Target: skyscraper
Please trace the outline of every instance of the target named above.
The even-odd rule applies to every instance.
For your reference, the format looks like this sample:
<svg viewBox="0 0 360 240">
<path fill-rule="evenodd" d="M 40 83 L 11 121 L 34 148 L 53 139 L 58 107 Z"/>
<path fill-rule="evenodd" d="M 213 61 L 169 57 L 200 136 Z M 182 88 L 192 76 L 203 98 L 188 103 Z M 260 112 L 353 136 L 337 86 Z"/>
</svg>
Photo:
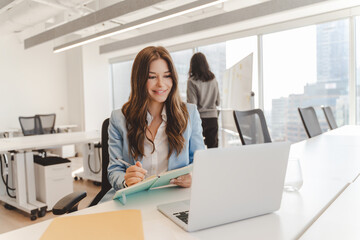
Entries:
<svg viewBox="0 0 360 240">
<path fill-rule="evenodd" d="M 297 108 L 302 107 L 312 106 L 317 110 L 317 114 L 322 128 L 325 131 L 328 127 L 320 107 L 322 105 L 332 106 L 335 116 L 344 121 L 341 122 L 346 123 L 348 118 L 348 84 L 349 78 L 348 74 L 349 58 L 349 33 L 348 20 L 342 20 L 316 25 L 316 49 L 317 79 L 315 83 L 304 85 L 304 94 L 292 94 L 286 98 L 277 99 L 273 99 L 272 112 L 272 116 L 279 113 L 278 107 L 280 101 L 282 107 L 288 107 L 288 109 L 282 111 L 286 120 L 279 118 L 272 117 L 270 128 L 274 127 L 273 131 L 282 131 L 275 134 L 280 140 L 282 135 L 284 139 L 294 142 L 306 138 L 305 132 L 298 113 Z M 287 104 L 283 103 L 287 100 Z M 284 126 L 281 129 L 280 125 Z"/>
</svg>

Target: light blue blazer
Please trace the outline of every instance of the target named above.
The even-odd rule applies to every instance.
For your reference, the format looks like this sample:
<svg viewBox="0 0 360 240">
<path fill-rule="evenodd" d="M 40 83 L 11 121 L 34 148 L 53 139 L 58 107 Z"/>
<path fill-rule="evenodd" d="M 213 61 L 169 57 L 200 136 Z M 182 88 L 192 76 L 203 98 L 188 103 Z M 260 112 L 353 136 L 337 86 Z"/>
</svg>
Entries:
<svg viewBox="0 0 360 240">
<path fill-rule="evenodd" d="M 112 188 L 116 191 L 124 187 L 122 184 L 126 170 L 126 165 L 116 159 L 118 158 L 124 160 L 132 165 L 135 164 L 133 157 L 129 155 L 129 151 L 126 125 L 126 121 L 121 109 L 112 111 L 108 130 L 109 136 L 109 155 L 108 178 Z M 168 170 L 180 168 L 192 163 L 195 151 L 199 149 L 204 149 L 205 147 L 202 132 L 202 128 L 200 116 L 195 104 L 186 104 L 189 115 L 189 121 L 186 129 L 183 135 L 185 142 L 183 149 L 178 156 L 173 152 L 168 161 Z"/>
</svg>

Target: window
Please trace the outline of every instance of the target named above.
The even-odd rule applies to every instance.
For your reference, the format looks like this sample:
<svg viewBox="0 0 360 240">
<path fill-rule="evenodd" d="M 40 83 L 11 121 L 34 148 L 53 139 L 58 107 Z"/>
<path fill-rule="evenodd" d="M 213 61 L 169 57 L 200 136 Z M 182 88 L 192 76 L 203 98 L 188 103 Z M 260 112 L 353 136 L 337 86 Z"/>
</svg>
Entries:
<svg viewBox="0 0 360 240">
<path fill-rule="evenodd" d="M 170 53 L 176 68 L 178 74 L 179 80 L 178 78 L 179 84 L 179 90 L 181 98 L 185 103 L 186 101 L 186 92 L 187 86 L 188 74 L 190 63 L 191 58 L 193 54 L 193 50 L 192 49 L 188 49 L 188 50 L 179 51 Z"/>
<path fill-rule="evenodd" d="M 320 105 L 330 106 L 339 126 L 349 123 L 349 19 L 341 20 L 263 35 L 263 61 L 264 111 L 271 136 L 273 141 L 287 141 L 296 142 L 307 138 L 297 108 L 311 106 L 315 108 L 323 131 L 329 129 Z M 255 92 L 254 107 L 258 107 L 258 69 L 257 36 L 243 38 L 171 53 L 176 68 L 179 76 L 179 88 L 182 100 L 186 102 L 186 87 L 190 62 L 193 53 L 198 51 L 204 53 L 209 63 L 211 70 L 215 75 L 219 84 L 221 99 L 224 99 L 222 82 L 225 70 L 237 63 L 250 54 L 253 53 L 252 91 Z M 130 91 L 130 74 L 132 61 L 112 64 L 113 82 L 113 96 L 114 108 L 119 108 L 127 101 Z M 360 97 L 359 93 L 360 87 L 360 61 L 356 61 L 357 75 L 356 81 L 357 93 L 357 123 L 360 123 Z M 357 36 L 360 31 L 360 16 L 356 20 Z M 357 48 L 356 57 L 360 57 L 360 48 Z M 219 122 L 221 128 L 221 118 Z M 360 44 L 360 40 L 356 41 Z"/>
<path fill-rule="evenodd" d="M 264 35 L 263 39 L 264 85 L 264 106 L 265 114 L 273 141 L 280 141 L 287 140 L 294 142 L 307 138 L 306 134 L 298 113 L 297 108 L 311 106 L 315 107 L 323 131 L 327 131 L 328 127 L 320 106 L 325 105 L 332 107 L 338 123 L 348 123 L 348 92 L 349 40 L 348 19 L 332 22 Z"/>
<path fill-rule="evenodd" d="M 133 61 L 127 61 L 123 62 L 115 63 L 111 65 L 112 75 L 112 80 L 113 86 L 112 84 L 113 104 L 113 109 L 117 109 L 122 108 L 123 104 L 127 102 L 130 94 L 131 86 L 130 82 L 131 80 L 131 72 Z"/>
<path fill-rule="evenodd" d="M 359 124 L 360 124 L 360 17 L 356 17 L 356 114 L 356 123 Z M 340 126 L 340 123 L 337 124 Z"/>
</svg>

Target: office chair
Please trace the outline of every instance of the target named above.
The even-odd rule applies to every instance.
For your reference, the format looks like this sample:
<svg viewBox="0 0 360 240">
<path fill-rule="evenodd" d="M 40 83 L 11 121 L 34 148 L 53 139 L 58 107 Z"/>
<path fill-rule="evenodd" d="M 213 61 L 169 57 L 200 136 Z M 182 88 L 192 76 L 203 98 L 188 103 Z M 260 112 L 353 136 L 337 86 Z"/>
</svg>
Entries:
<svg viewBox="0 0 360 240">
<path fill-rule="evenodd" d="M 316 113 L 313 107 L 308 107 L 306 108 L 298 108 L 299 113 L 306 132 L 309 138 L 317 136 L 321 134 L 322 134 L 322 132 Z"/>
<path fill-rule="evenodd" d="M 40 120 L 39 118 L 35 116 L 30 116 L 32 117 L 19 117 L 19 120 L 22 131 L 24 136 L 38 135 L 43 133 L 42 132 Z"/>
<path fill-rule="evenodd" d="M 42 134 L 46 134 L 55 133 L 55 127 L 56 115 L 55 113 L 53 114 L 41 114 L 35 115 L 35 118 L 38 118 L 38 120 L 40 123 L 40 128 L 42 132 Z"/>
<path fill-rule="evenodd" d="M 255 144 L 262 143 L 268 143 L 272 142 L 271 139 L 263 112 L 261 109 L 252 109 L 254 110 L 242 111 L 233 111 L 233 114 L 235 122 L 242 144 L 243 145 Z"/>
<path fill-rule="evenodd" d="M 323 106 L 321 107 L 324 113 L 325 117 L 331 131 L 332 130 L 338 128 L 338 125 L 337 124 L 331 108 L 328 106 Z"/>
<path fill-rule="evenodd" d="M 108 135 L 109 117 L 102 124 L 101 140 L 102 150 L 102 175 L 101 190 L 92 201 L 89 206 L 90 207 L 96 205 L 102 198 L 111 188 L 111 186 L 108 180 L 108 176 L 107 168 L 109 163 L 108 142 Z M 54 206 L 52 211 L 54 215 L 60 215 L 78 210 L 77 209 L 80 201 L 87 196 L 86 191 L 77 191 L 66 196 L 58 201 Z"/>
</svg>

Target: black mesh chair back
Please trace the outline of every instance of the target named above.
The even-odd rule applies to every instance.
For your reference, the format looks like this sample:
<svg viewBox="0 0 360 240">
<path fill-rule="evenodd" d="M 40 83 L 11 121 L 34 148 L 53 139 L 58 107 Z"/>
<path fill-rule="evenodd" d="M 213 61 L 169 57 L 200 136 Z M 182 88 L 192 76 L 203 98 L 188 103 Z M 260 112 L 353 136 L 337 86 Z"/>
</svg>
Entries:
<svg viewBox="0 0 360 240">
<path fill-rule="evenodd" d="M 46 134 L 55 133 L 55 128 L 56 114 L 43 114 L 41 115 L 39 114 L 34 116 L 39 119 L 40 125 L 42 130 L 42 134 Z"/>
<path fill-rule="evenodd" d="M 309 138 L 314 137 L 318 135 L 322 134 L 322 132 L 316 113 L 313 107 L 308 107 L 306 108 L 298 108 L 299 113 L 306 132 Z"/>
<path fill-rule="evenodd" d="M 338 125 L 337 124 L 331 108 L 328 106 L 324 107 L 322 107 L 322 109 L 324 113 L 325 117 L 330 129 L 332 130 L 338 128 Z"/>
<path fill-rule="evenodd" d="M 40 122 L 38 118 L 34 116 L 30 117 L 19 117 L 19 120 L 23 135 L 26 136 L 37 135 L 42 134 L 41 126 Z"/>
<path fill-rule="evenodd" d="M 270 143 L 271 139 L 263 112 L 261 109 L 252 109 L 254 110 L 242 111 L 234 111 L 233 113 L 235 122 L 241 141 L 243 145 L 255 144 L 264 143 Z"/>
<path fill-rule="evenodd" d="M 111 188 L 111 186 L 108 179 L 108 172 L 107 170 L 109 162 L 108 141 L 109 137 L 108 134 L 109 118 L 108 118 L 103 122 L 102 127 L 101 137 L 102 157 L 102 176 L 101 189 L 100 191 L 92 201 L 89 206 L 93 206 L 97 204 L 102 198 Z"/>
</svg>

